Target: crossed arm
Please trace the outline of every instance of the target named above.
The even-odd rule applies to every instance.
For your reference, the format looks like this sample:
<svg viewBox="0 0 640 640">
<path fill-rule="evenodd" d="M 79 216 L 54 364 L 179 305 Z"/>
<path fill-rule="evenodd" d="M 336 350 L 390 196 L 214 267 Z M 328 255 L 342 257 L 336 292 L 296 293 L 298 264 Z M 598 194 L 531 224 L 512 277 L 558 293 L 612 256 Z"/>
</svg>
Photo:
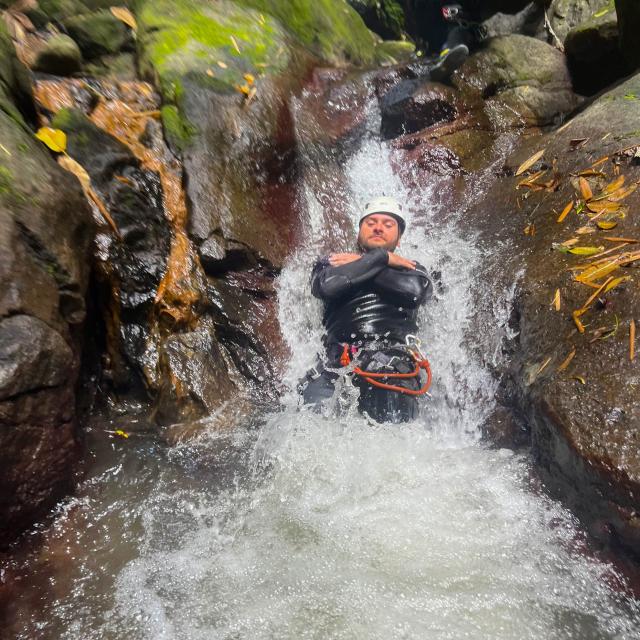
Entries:
<svg viewBox="0 0 640 640">
<path fill-rule="evenodd" d="M 424 269 L 414 262 L 380 248 L 362 254 L 334 254 L 316 263 L 312 275 L 312 292 L 314 296 L 325 300 L 339 298 L 372 279 L 378 289 L 391 295 L 401 303 L 405 302 L 415 306 L 423 303 L 431 293 L 431 283 Z"/>
</svg>

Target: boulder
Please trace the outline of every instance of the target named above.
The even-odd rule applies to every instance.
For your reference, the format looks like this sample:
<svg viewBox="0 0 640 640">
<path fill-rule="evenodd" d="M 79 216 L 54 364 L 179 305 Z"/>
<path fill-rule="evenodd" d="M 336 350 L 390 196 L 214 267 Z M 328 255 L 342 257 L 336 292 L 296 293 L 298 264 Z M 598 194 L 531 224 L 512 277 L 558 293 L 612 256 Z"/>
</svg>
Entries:
<svg viewBox="0 0 640 640">
<path fill-rule="evenodd" d="M 453 75 L 453 84 L 465 94 L 482 98 L 495 128 L 499 129 L 521 126 L 541 126 L 550 124 L 576 107 L 580 101 L 572 89 L 571 79 L 564 55 L 552 46 L 533 38 L 521 35 L 512 35 L 490 39 L 484 48 L 472 56 Z"/>
<path fill-rule="evenodd" d="M 63 21 L 63 25 L 69 34 L 77 44 L 86 59 L 93 59 L 105 55 L 118 53 L 131 41 L 130 30 L 123 22 L 114 17 L 109 10 L 103 10 L 69 17 Z"/>
<path fill-rule="evenodd" d="M 34 109 L 28 104 L 16 70 L 19 66 L 1 26 L 0 45 L 8 56 L 0 64 L 1 83 L 0 136 L 4 150 L 0 158 L 0 422 L 0 546 L 6 545 L 44 513 L 71 487 L 80 450 L 75 415 L 75 388 L 79 371 L 81 337 L 94 227 L 91 214 L 77 179 L 58 165 L 47 148 L 35 139 L 24 118 Z M 17 95 L 23 97 L 19 107 L 10 98 Z"/>
<path fill-rule="evenodd" d="M 36 58 L 34 66 L 35 70 L 55 75 L 68 76 L 80 71 L 82 64 L 82 53 L 77 43 L 69 36 L 63 34 L 59 34 L 50 38 L 39 51 Z"/>
<path fill-rule="evenodd" d="M 388 139 L 396 137 L 400 135 L 414 133 L 420 130 L 442 122 L 450 122 L 456 119 L 460 113 L 461 107 L 458 93 L 452 88 L 435 83 L 425 83 L 417 79 L 402 81 L 380 99 L 381 121 L 381 133 L 383 138 Z"/>
<path fill-rule="evenodd" d="M 615 6 L 618 18 L 621 48 L 630 70 L 634 70 L 640 67 L 640 47 L 638 47 L 637 37 L 640 30 L 640 5 L 634 0 L 615 0 Z"/>
<path fill-rule="evenodd" d="M 591 95 L 601 90 L 623 76 L 626 71 L 626 64 L 620 50 L 617 19 L 614 11 L 580 24 L 569 32 L 565 41 L 565 49 L 575 89 L 578 93 L 585 95 Z"/>
<path fill-rule="evenodd" d="M 547 10 L 550 23 L 553 30 L 562 43 L 565 39 L 570 31 L 584 23 L 596 18 L 614 13 L 614 8 L 611 0 L 552 0 Z"/>
</svg>

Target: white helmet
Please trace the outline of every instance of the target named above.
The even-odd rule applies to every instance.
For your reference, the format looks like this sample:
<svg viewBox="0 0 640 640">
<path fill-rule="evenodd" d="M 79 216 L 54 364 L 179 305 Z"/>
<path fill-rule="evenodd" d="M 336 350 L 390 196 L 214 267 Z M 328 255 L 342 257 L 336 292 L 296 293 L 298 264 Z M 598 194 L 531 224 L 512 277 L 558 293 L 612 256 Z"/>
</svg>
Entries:
<svg viewBox="0 0 640 640">
<path fill-rule="evenodd" d="M 359 227 L 363 220 L 370 215 L 377 213 L 382 213 L 390 215 L 396 219 L 400 230 L 400 234 L 404 233 L 406 226 L 406 216 L 402 211 L 402 206 L 393 198 L 382 196 L 372 200 L 365 205 L 364 211 L 360 217 L 359 222 Z"/>
</svg>

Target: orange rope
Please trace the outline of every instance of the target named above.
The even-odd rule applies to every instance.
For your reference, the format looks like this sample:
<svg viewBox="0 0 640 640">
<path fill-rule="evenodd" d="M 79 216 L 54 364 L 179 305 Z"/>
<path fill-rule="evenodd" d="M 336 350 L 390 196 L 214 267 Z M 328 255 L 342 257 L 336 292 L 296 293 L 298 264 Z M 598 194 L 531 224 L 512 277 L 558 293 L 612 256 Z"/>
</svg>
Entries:
<svg viewBox="0 0 640 640">
<path fill-rule="evenodd" d="M 373 386 L 387 390 L 407 395 L 420 396 L 426 394 L 431 386 L 432 376 L 430 365 L 426 358 L 420 360 L 411 352 L 416 362 L 416 367 L 414 371 L 409 373 L 379 373 L 364 371 L 358 367 L 354 368 L 353 373 L 362 377 L 365 381 Z M 425 384 L 419 389 L 415 390 L 379 381 L 378 378 L 389 379 L 400 379 L 419 378 L 421 368 L 426 371 L 427 377 Z M 351 361 L 349 353 L 349 345 L 345 343 L 340 359 L 341 366 L 348 366 Z"/>
</svg>

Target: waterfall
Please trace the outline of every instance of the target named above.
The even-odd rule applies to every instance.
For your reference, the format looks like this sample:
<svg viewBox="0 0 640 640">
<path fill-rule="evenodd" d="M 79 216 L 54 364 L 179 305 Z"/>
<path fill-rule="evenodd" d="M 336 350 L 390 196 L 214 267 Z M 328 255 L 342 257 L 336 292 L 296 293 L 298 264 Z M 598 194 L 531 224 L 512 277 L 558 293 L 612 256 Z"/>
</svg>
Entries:
<svg viewBox="0 0 640 640">
<path fill-rule="evenodd" d="M 265 639 L 471 639 L 640 638 L 639 604 L 612 586 L 620 582 L 614 568 L 591 555 L 577 524 L 567 509 L 537 491 L 527 456 L 482 445 L 479 429 L 495 407 L 496 382 L 477 353 L 500 359 L 500 343 L 506 335 L 512 291 L 495 291 L 482 266 L 493 258 L 463 223 L 463 211 L 449 211 L 437 180 L 426 189 L 409 189 L 395 172 L 391 149 L 378 138 L 379 116 L 372 102 L 366 126 L 348 152 L 329 158 L 301 141 L 300 205 L 307 214 L 300 246 L 279 279 L 280 322 L 293 354 L 284 381 L 292 391 L 284 395 L 282 409 L 243 429 L 225 432 L 167 451 L 147 442 L 133 443 L 122 460 L 95 473 L 82 487 L 79 496 L 55 524 L 50 545 L 69 548 L 65 580 L 60 580 L 37 612 L 24 605 L 18 637 L 100 638 L 260 640 Z M 403 426 L 371 424 L 353 411 L 331 420 L 299 409 L 294 385 L 321 350 L 320 304 L 310 296 L 307 277 L 315 256 L 329 246 L 344 250 L 352 239 L 348 224 L 368 198 L 384 193 L 406 202 L 412 218 L 400 252 L 442 275 L 434 297 L 421 312 L 421 336 L 436 380 L 419 420 Z M 478 289 L 492 297 L 491 317 L 480 317 L 474 308 Z M 32 559 L 31 570 L 49 577 L 52 571 Z M 334 203 L 341 222 L 335 226 L 327 203 Z M 304 108 L 300 105 L 296 116 L 304 129 Z M 337 183 L 332 169 L 342 170 L 343 181 Z"/>
</svg>

